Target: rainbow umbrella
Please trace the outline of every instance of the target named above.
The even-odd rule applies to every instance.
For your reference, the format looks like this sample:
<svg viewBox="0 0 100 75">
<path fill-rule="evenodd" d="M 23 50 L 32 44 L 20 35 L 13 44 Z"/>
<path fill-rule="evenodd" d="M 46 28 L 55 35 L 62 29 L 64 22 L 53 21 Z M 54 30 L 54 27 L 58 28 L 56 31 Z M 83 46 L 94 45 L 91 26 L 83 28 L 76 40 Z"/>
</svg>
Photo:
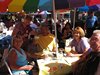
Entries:
<svg viewBox="0 0 100 75">
<path fill-rule="evenodd" d="M 8 11 L 11 12 L 21 12 L 23 10 L 26 12 L 34 12 L 35 11 L 39 8 L 41 10 L 53 10 L 53 0 L 21 0 L 19 3 L 19 0 L 0 0 L 0 7 L 1 11 L 0 9 L 1 13 L 3 8 L 4 12 L 6 12 L 8 6 Z M 55 8 L 56 10 L 61 9 L 65 9 L 69 8 L 69 1 L 72 2 L 72 0 L 54 0 L 55 2 Z M 79 3 L 81 2 L 77 0 L 74 2 L 74 6 L 73 7 L 81 6 L 83 5 L 85 4 L 82 4 L 86 2 Z M 70 5 L 72 5 L 71 2 Z M 83 1 L 85 0 L 81 0 Z"/>
<path fill-rule="evenodd" d="M 23 10 L 26 12 L 33 12 L 37 10 L 38 8 L 42 10 L 53 10 L 53 6 L 52 2 L 53 4 L 53 0 L 22 0 L 18 1 L 20 0 L 0 0 L 0 12 L 6 12 L 7 11 L 7 7 L 8 7 L 8 11 L 11 12 L 21 12 Z M 100 4 L 100 0 L 55 0 L 54 1 L 55 1 L 55 8 L 56 10 L 60 9 L 73 8 L 81 7 L 81 6 L 85 5 L 85 2 L 87 6 L 92 6 L 93 5 Z"/>
</svg>

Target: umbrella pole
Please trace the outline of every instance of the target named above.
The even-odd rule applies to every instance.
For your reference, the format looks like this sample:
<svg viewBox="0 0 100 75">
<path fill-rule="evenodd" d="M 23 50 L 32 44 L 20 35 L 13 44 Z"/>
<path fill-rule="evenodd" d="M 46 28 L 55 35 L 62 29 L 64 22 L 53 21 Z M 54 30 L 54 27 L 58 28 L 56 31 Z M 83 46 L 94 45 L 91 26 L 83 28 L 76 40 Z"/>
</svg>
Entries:
<svg viewBox="0 0 100 75">
<path fill-rule="evenodd" d="M 54 20 L 55 32 L 55 36 L 56 48 L 56 54 L 58 58 L 58 49 L 57 36 L 57 30 L 56 26 L 57 14 L 55 10 L 55 0 L 53 0 L 53 14 Z"/>
<path fill-rule="evenodd" d="M 76 17 L 75 19 L 76 15 L 76 8 L 74 8 L 74 13 L 73 24 L 73 31 L 75 28 L 75 21 Z"/>
<path fill-rule="evenodd" d="M 71 16 L 69 14 L 68 22 L 70 22 L 70 20 Z M 69 13 L 71 14 L 70 11 Z"/>
</svg>

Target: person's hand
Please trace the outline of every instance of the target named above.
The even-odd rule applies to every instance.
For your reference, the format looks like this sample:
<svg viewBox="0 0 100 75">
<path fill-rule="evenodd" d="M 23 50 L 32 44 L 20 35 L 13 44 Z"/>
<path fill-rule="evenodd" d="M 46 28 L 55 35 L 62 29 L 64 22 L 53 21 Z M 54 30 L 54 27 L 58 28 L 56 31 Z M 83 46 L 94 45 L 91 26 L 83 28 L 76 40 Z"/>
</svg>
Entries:
<svg viewBox="0 0 100 75">
<path fill-rule="evenodd" d="M 27 69 L 28 70 L 30 70 L 34 67 L 31 65 L 26 65 Z"/>
<path fill-rule="evenodd" d="M 75 55 L 70 52 L 67 52 L 67 56 L 73 56 Z"/>
<path fill-rule="evenodd" d="M 21 37 L 24 38 L 28 38 L 28 34 L 25 34 Z"/>
<path fill-rule="evenodd" d="M 28 34 L 32 35 L 36 35 L 36 32 L 33 30 Z"/>
<path fill-rule="evenodd" d="M 42 56 L 41 54 L 39 58 L 43 59 L 47 56 L 44 54 L 42 54 Z"/>
<path fill-rule="evenodd" d="M 45 54 L 44 54 L 41 52 L 37 53 L 34 53 L 35 57 L 38 58 L 43 58 L 41 59 L 45 58 Z"/>
</svg>

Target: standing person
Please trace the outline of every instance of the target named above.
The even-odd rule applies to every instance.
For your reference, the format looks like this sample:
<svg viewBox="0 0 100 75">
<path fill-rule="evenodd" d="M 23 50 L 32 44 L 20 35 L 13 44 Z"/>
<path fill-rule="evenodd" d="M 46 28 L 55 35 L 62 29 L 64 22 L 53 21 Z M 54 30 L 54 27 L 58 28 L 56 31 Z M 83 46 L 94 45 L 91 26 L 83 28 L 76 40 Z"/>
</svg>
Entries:
<svg viewBox="0 0 100 75">
<path fill-rule="evenodd" d="M 12 33 L 12 36 L 14 36 L 18 34 L 22 35 L 23 41 L 24 42 L 22 46 L 22 47 L 25 51 L 27 49 L 28 39 L 29 34 L 32 33 L 32 28 L 30 26 L 30 22 L 32 21 L 32 17 L 28 15 L 25 15 L 25 16 L 22 22 L 20 22 L 16 24 L 14 29 Z"/>
<path fill-rule="evenodd" d="M 63 41 L 61 35 L 62 37 L 61 26 L 61 25 L 57 23 L 56 28 L 57 26 L 57 37 L 59 48 L 64 48 L 65 47 L 65 43 Z"/>
<path fill-rule="evenodd" d="M 98 20 L 96 16 L 95 16 L 93 11 L 89 11 L 88 14 L 88 16 L 86 22 L 86 37 L 89 38 L 90 38 L 93 33 L 93 32 L 95 28 L 94 28 L 97 21 Z"/>
<path fill-rule="evenodd" d="M 93 32 L 93 34 L 90 39 L 90 46 L 92 50 L 91 51 L 84 59 L 80 59 L 73 67 L 74 68 L 74 72 L 73 75 L 100 75 L 100 30 L 96 30 L 98 31 Z"/>
</svg>

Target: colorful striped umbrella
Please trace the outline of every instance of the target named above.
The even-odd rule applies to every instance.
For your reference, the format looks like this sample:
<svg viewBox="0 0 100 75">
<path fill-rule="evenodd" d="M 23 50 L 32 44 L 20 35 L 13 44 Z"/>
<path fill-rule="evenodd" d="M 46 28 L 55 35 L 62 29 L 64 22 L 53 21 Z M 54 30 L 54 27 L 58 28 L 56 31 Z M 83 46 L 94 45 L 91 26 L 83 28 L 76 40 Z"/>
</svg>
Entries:
<svg viewBox="0 0 100 75">
<path fill-rule="evenodd" d="M 20 0 L 0 0 L 0 12 L 6 12 L 8 8 L 9 13 L 10 12 L 21 12 L 23 10 L 26 12 L 33 12 L 37 10 L 38 8 L 42 10 L 53 10 L 53 6 L 52 2 L 53 4 L 53 0 L 22 0 L 18 1 Z M 71 8 L 75 8 L 80 7 L 85 5 L 85 2 L 87 6 L 91 6 L 96 4 L 100 4 L 100 0 L 55 0 L 54 1 L 55 1 L 55 8 L 56 10 L 61 9 Z"/>
<path fill-rule="evenodd" d="M 37 10 L 38 7 L 40 10 L 53 10 L 53 3 L 52 5 L 53 1 L 54 0 L 19 0 L 21 1 L 17 0 L 0 0 L 0 4 L 1 2 L 0 7 L 0 12 L 1 10 L 1 13 L 3 8 L 3 13 L 4 11 L 5 13 L 8 6 L 8 11 L 11 12 L 21 12 L 23 10 L 26 12 L 32 12 Z M 68 0 L 55 0 L 55 6 L 56 10 L 60 9 L 64 9 L 69 8 L 69 4 Z M 75 5 L 79 6 L 81 6 L 84 4 L 82 2 L 82 5 L 81 4 L 81 3 L 74 2 L 78 4 Z M 72 0 L 69 1 L 71 2 Z M 81 0 L 83 1 L 85 0 Z M 72 5 L 71 3 L 70 5 Z M 80 5 L 78 5 L 79 3 Z M 75 7 L 77 6 L 73 6 Z"/>
</svg>

